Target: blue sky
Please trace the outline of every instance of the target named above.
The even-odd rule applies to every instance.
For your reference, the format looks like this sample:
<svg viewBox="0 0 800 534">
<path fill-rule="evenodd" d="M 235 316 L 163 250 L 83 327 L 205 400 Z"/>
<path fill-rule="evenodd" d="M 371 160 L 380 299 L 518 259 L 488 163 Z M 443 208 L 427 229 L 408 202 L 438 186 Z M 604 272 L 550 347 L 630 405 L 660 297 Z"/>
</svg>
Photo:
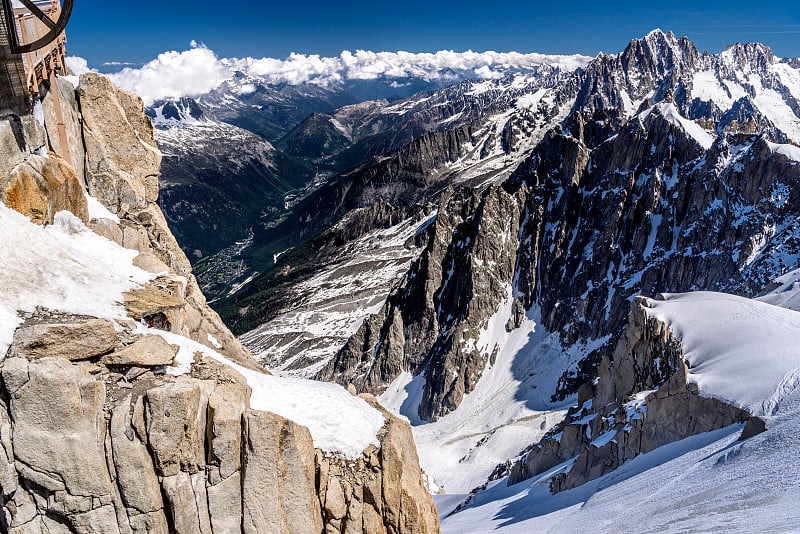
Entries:
<svg viewBox="0 0 800 534">
<path fill-rule="evenodd" d="M 705 2 L 678 1 L 670 2 L 608 2 L 583 0 L 536 2 L 518 0 L 437 2 L 429 0 L 324 2 L 320 1 L 288 0 L 283 2 L 230 0 L 223 1 L 143 0 L 119 2 L 77 0 L 68 32 L 70 53 L 87 58 L 93 67 L 111 61 L 142 63 L 167 50 L 185 50 L 192 39 L 204 43 L 222 57 L 263 56 L 283 58 L 292 52 L 338 55 L 343 49 L 354 50 L 429 52 L 439 50 L 484 50 L 596 55 L 598 51 L 619 52 L 629 40 L 657 27 L 691 37 L 701 50 L 716 52 L 736 41 L 761 41 L 771 46 L 777 55 L 800 57 L 800 2 L 789 0 Z"/>
</svg>

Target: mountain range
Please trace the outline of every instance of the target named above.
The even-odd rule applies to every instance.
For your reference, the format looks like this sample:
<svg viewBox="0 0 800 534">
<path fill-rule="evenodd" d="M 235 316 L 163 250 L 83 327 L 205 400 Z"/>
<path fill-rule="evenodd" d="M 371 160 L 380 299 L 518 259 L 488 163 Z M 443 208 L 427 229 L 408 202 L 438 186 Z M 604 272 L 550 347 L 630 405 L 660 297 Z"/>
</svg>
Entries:
<svg viewBox="0 0 800 534">
<path fill-rule="evenodd" d="M 490 80 L 462 80 L 444 88 L 409 86 L 406 94 L 296 86 L 272 87 L 240 75 L 200 99 L 159 103 L 150 109 L 164 160 L 161 204 L 185 251 L 199 251 L 194 264 L 199 280 L 224 320 L 261 362 L 276 373 L 329 381 L 377 395 L 384 407 L 409 419 L 430 488 L 448 492 L 437 499 L 445 532 L 505 531 L 614 523 L 635 498 L 643 507 L 624 519 L 630 529 L 715 530 L 791 530 L 800 518 L 783 505 L 798 497 L 790 444 L 796 442 L 798 354 L 783 349 L 794 344 L 800 261 L 800 147 L 800 61 L 777 57 L 762 43 L 735 44 L 718 54 L 701 53 L 690 40 L 657 30 L 631 42 L 620 54 L 601 54 L 572 72 L 544 64 Z M 663 503 L 651 488 L 670 480 Z M 683 480 L 675 470 L 696 472 L 701 479 Z M 750 515 L 729 512 L 733 502 L 742 503 Z M 747 476 L 759 481 L 756 490 L 745 489 Z M 674 504 L 693 500 L 690 514 Z"/>
</svg>

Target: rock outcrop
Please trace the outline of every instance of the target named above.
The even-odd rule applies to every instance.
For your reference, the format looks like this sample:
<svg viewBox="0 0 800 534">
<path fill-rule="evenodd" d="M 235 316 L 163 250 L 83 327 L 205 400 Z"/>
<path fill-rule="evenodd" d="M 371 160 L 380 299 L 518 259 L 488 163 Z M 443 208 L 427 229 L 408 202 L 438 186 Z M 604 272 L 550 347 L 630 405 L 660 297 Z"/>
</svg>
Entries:
<svg viewBox="0 0 800 534">
<path fill-rule="evenodd" d="M 611 356 L 604 357 L 600 365 L 596 384 L 583 388 L 579 395 L 579 406 L 573 407 L 566 418 L 549 432 L 543 440 L 529 449 L 511 469 L 509 484 L 514 484 L 544 472 L 568 460 L 575 460 L 552 476 L 550 486 L 553 493 L 573 488 L 615 470 L 625 462 L 659 447 L 694 435 L 746 422 L 747 437 L 765 428 L 764 422 L 743 409 L 716 398 L 703 396 L 696 383 L 689 382 L 682 344 L 663 322 L 647 313 L 648 299 L 640 297 L 633 302 L 628 325 Z"/>
<path fill-rule="evenodd" d="M 613 344 L 624 329 L 631 300 L 637 295 L 705 289 L 754 296 L 768 289 L 771 280 L 797 267 L 798 231 L 795 214 L 800 204 L 800 155 L 795 146 L 774 144 L 764 135 L 729 133 L 716 137 L 679 114 L 672 102 L 652 105 L 620 125 L 619 111 L 577 112 L 567 119 L 564 127 L 550 131 L 502 188 L 444 194 L 437 223 L 426 229 L 428 244 L 398 288 L 391 293 L 383 310 L 368 320 L 322 372 L 320 378 L 354 384 L 364 390 L 379 392 L 403 371 L 425 375 L 425 392 L 418 414 L 429 421 L 451 412 L 478 381 L 495 347 L 486 347 L 480 360 L 463 357 L 471 343 L 458 343 L 461 336 L 475 344 L 506 297 L 515 300 L 501 322 L 513 330 L 527 310 L 541 310 L 541 325 L 547 332 L 557 332 L 564 347 L 594 343 L 598 348 L 577 365 L 568 367 L 553 388 L 553 401 L 562 400 L 595 377 L 600 360 L 613 351 Z M 492 240 L 479 240 L 480 231 L 492 236 Z M 452 200 L 475 197 L 468 202 Z"/>
<path fill-rule="evenodd" d="M 176 339 L 192 340 L 247 368 L 264 373 L 206 304 L 186 260 L 157 207 L 159 153 L 152 139 L 152 128 L 137 97 L 113 87 L 104 77 L 84 74 L 73 102 L 83 119 L 79 136 L 67 136 L 71 143 L 82 140 L 78 148 L 66 147 L 70 156 L 85 159 L 85 181 L 76 176 L 72 166 L 52 152 L 46 157 L 37 154 L 45 137 L 35 120 L 26 130 L 19 128 L 7 161 L 17 162 L 0 173 L 2 200 L 39 224 L 48 224 L 68 209 L 88 223 L 90 229 L 139 254 L 132 262 L 155 276 L 149 283 L 124 293 L 121 304 L 128 317 L 111 320 L 41 308 L 25 315 L 0 363 L 0 530 L 18 534 L 49 532 L 102 533 L 370 533 L 385 534 L 438 533 L 438 516 L 424 484 L 408 424 L 387 414 L 377 447 L 373 445 L 357 460 L 347 460 L 315 448 L 309 429 L 278 415 L 250 407 L 251 390 L 244 376 L 228 364 L 196 352 L 187 372 L 180 375 Z M 90 208 L 83 185 L 106 209 Z M 25 179 L 16 179 L 29 167 L 40 171 Z M 51 143 L 50 149 L 63 152 L 65 148 Z"/>
<path fill-rule="evenodd" d="M 0 366 L 0 485 L 9 533 L 56 531 L 84 533 L 335 533 L 404 534 L 438 532 L 438 515 L 423 482 L 409 425 L 385 412 L 386 424 L 379 434 L 380 447 L 370 446 L 359 460 L 345 460 L 315 449 L 308 429 L 280 416 L 250 408 L 250 389 L 243 375 L 217 361 L 198 361 L 190 376 L 165 376 L 162 348 L 150 350 L 153 345 L 169 346 L 160 337 L 125 331 L 110 345 L 99 345 L 94 330 L 110 324 L 95 318 L 52 315 L 43 310 L 16 331 L 14 343 Z M 73 353 L 58 345 L 35 345 L 37 339 L 65 339 L 80 350 Z M 145 350 L 153 360 L 135 358 Z"/>
<path fill-rule="evenodd" d="M 153 139 L 153 128 L 138 97 L 114 87 L 107 78 L 93 74 L 82 75 L 77 92 L 83 124 L 83 139 L 85 143 L 86 178 L 88 191 L 119 219 L 119 223 L 107 218 L 94 219 L 89 225 L 91 229 L 124 247 L 139 251 L 140 255 L 134 262 L 137 266 L 161 276 L 149 285 L 126 296 L 126 306 L 134 319 L 142 319 L 151 326 L 183 335 L 218 351 L 240 364 L 255 367 L 251 356 L 230 333 L 214 311 L 208 307 L 192 273 L 190 264 L 170 231 L 158 204 L 158 178 L 161 155 Z"/>
</svg>

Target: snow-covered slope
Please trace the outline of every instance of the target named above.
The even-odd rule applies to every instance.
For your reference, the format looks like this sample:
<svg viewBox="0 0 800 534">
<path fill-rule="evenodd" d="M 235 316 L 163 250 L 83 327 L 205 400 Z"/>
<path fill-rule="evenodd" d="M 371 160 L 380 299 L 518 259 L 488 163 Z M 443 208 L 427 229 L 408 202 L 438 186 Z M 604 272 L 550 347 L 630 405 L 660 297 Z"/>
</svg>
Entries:
<svg viewBox="0 0 800 534">
<path fill-rule="evenodd" d="M 0 356 L 4 356 L 11 343 L 16 328 L 23 322 L 25 316 L 42 307 L 54 312 L 100 317 L 114 321 L 129 321 L 126 311 L 120 304 L 123 300 L 123 293 L 139 287 L 154 276 L 134 266 L 132 261 L 140 253 L 122 247 L 93 232 L 69 212 L 58 212 L 53 225 L 42 227 L 31 223 L 26 217 L 0 203 L 0 239 L 4 244 L 0 252 Z M 244 375 L 252 389 L 251 404 L 254 409 L 271 411 L 309 427 L 316 447 L 332 454 L 354 459 L 360 457 L 369 444 L 379 445 L 377 434 L 384 424 L 384 417 L 364 401 L 352 395 L 339 386 L 306 380 L 268 376 L 234 363 L 207 347 L 184 337 L 140 324 L 137 333 L 158 335 L 181 348 L 171 374 L 187 373 L 196 353 L 200 353 L 232 367 Z"/>
<path fill-rule="evenodd" d="M 546 332 L 541 325 L 537 312 L 531 311 L 518 329 L 507 332 L 504 327 L 513 301 L 509 297 L 490 321 L 479 344 L 489 351 L 499 349 L 494 362 L 486 370 L 473 390 L 455 411 L 430 424 L 421 421 L 417 413 L 425 377 L 405 372 L 400 375 L 378 399 L 390 411 L 406 416 L 411 422 L 423 469 L 448 493 L 466 493 L 483 484 L 497 466 L 516 456 L 527 444 L 538 441 L 564 414 L 570 402 L 552 402 L 550 398 L 563 369 L 571 366 L 585 355 L 588 347 L 576 346 L 566 350 L 561 345 L 557 336 Z"/>
<path fill-rule="evenodd" d="M 0 240 L 4 244 L 0 249 L 0 294 L 0 358 L 4 357 L 11 343 L 14 331 L 24 320 L 19 314 L 32 313 L 39 307 L 80 314 L 94 315 L 108 319 L 118 319 L 126 316 L 125 311 L 120 304 L 123 293 L 153 278 L 150 274 L 131 264 L 138 252 L 120 247 L 86 229 L 83 223 L 68 212 L 58 212 L 53 225 L 43 227 L 32 224 L 26 217 L 0 203 Z"/>
<path fill-rule="evenodd" d="M 737 296 L 707 292 L 667 295 L 665 300 L 649 300 L 648 314 L 665 321 L 684 346 L 691 377 L 700 386 L 700 394 L 719 397 L 754 410 L 767 420 L 767 431 L 743 442 L 737 441 L 741 425 L 701 434 L 667 445 L 631 460 L 614 472 L 579 487 L 552 495 L 549 486 L 550 476 L 564 465 L 533 479 L 508 487 L 505 478 L 491 483 L 462 510 L 444 520 L 442 532 L 457 533 L 504 532 L 554 532 L 613 529 L 629 532 L 717 532 L 788 532 L 796 530 L 800 517 L 796 503 L 800 497 L 800 460 L 797 454 L 800 430 L 800 313 Z"/>
<path fill-rule="evenodd" d="M 800 395 L 800 312 L 749 299 L 726 294 L 706 292 L 663 295 L 664 300 L 649 300 L 650 314 L 662 320 L 681 341 L 689 369 L 689 381 L 698 384 L 701 394 L 716 397 L 745 408 L 755 415 L 765 417 L 775 416 L 800 407 L 791 405 Z"/>
<path fill-rule="evenodd" d="M 737 426 L 685 439 L 634 459 L 615 472 L 575 489 L 554 495 L 549 494 L 548 473 L 538 480 L 507 487 L 504 479 L 494 482 L 465 509 L 445 519 L 441 528 L 444 534 L 479 534 L 495 532 L 512 534 L 578 532 L 716 532 L 739 533 L 764 532 L 795 532 L 800 518 L 796 503 L 800 500 L 800 490 L 796 482 L 800 472 L 796 453 L 800 435 L 800 420 L 796 416 L 783 424 L 745 442 L 737 442 L 741 427 Z"/>
</svg>

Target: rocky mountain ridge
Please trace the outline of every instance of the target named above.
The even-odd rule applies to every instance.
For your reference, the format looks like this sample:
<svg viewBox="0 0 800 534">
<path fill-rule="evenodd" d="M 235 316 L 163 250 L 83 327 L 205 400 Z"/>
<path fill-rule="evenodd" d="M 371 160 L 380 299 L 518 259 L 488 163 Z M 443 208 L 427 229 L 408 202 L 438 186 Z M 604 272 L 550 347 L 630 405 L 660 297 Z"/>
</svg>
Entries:
<svg viewBox="0 0 800 534">
<path fill-rule="evenodd" d="M 285 224 L 254 238 L 259 242 L 277 239 L 275 253 L 284 251 L 296 243 L 297 237 L 288 238 L 287 225 L 298 225 L 306 233 L 325 226 L 332 212 L 344 214 L 377 198 L 392 205 L 415 202 L 422 198 L 437 205 L 439 193 L 449 184 L 458 183 L 475 186 L 489 180 L 500 181 L 534 153 L 533 148 L 554 125 L 570 131 L 591 149 L 616 133 L 642 107 L 666 98 L 680 114 L 707 127 L 711 138 L 730 132 L 762 132 L 774 141 L 785 142 L 794 131 L 793 114 L 776 113 L 771 101 L 779 97 L 789 111 L 798 89 L 789 60 L 776 60 L 764 45 L 735 45 L 720 55 L 700 54 L 690 41 L 657 31 L 634 41 L 621 55 L 602 55 L 574 73 L 553 73 L 551 77 L 533 78 L 526 84 L 524 75 L 493 82 L 466 82 L 431 95 L 421 94 L 386 107 L 371 105 L 358 112 L 359 121 L 370 115 L 379 121 L 392 110 L 412 128 L 425 123 L 434 111 L 444 113 L 427 124 L 444 130 L 423 135 L 388 158 L 331 183 L 300 205 Z M 261 297 L 273 292 L 272 275 L 265 274 L 240 288 L 235 296 L 220 303 L 224 316 L 238 332 L 274 318 L 275 311 L 258 311 Z M 329 116 L 345 131 L 350 108 L 343 108 L 341 117 L 335 113 Z M 498 133 L 491 144 L 484 135 L 493 128 L 495 132 L 518 132 L 509 138 Z M 446 117 L 452 103 L 452 110 L 469 110 L 448 124 Z M 283 259 L 293 270 L 299 259 L 284 254 Z M 290 297 L 280 310 L 291 311 Z M 750 60 L 755 68 L 739 66 Z M 469 148 L 493 146 L 491 150 Z M 478 119 L 469 119 L 473 109 Z"/>
<path fill-rule="evenodd" d="M 628 320 L 631 302 L 637 295 L 702 290 L 724 291 L 751 297 L 770 291 L 780 277 L 798 266 L 796 202 L 799 154 L 796 145 L 780 141 L 795 139 L 791 116 L 769 115 L 763 93 L 788 94 L 786 107 L 799 92 L 790 61 L 777 61 L 760 45 L 736 45 L 718 56 L 698 54 L 689 41 L 658 32 L 633 42 L 623 55 L 597 57 L 575 83 L 580 107 L 547 133 L 501 187 L 443 190 L 435 223 L 425 225 L 416 241 L 423 249 L 407 273 L 392 286 L 382 310 L 362 322 L 355 334 L 316 376 L 375 393 L 417 424 L 414 435 L 435 447 L 438 426 L 465 433 L 448 435 L 448 444 L 461 442 L 451 461 L 424 449 L 422 455 L 434 475 L 462 484 L 449 473 L 472 463 L 487 477 L 493 469 L 490 447 L 508 447 L 512 438 L 520 449 L 529 445 L 517 430 L 523 421 L 573 405 L 576 392 L 595 378 L 603 358 L 611 356 Z M 474 402 L 460 415 L 459 407 L 472 395 L 487 396 L 481 380 L 498 381 L 498 366 L 510 373 L 506 387 L 517 388 L 511 402 L 520 408 L 497 409 L 498 418 L 477 425 L 455 423 L 461 417 L 475 417 Z M 735 96 L 736 84 L 748 79 L 748 98 L 770 122 L 761 122 L 756 112 L 735 123 L 704 116 L 690 118 L 698 109 L 719 106 L 719 118 L 736 105 L 736 99 L 710 98 L 702 108 L 700 94 L 712 95 L 703 77 L 711 73 Z M 632 91 L 632 80 L 644 80 L 645 88 Z M 501 446 L 499 436 L 517 432 Z M 519 341 L 528 330 L 529 344 Z"/>
<path fill-rule="evenodd" d="M 471 389 L 495 349 L 484 347 L 473 372 L 459 364 L 427 364 L 437 360 L 435 346 L 448 345 L 446 360 L 477 352 L 471 343 L 510 293 L 517 302 L 515 316 L 507 318 L 512 329 L 523 311 L 534 305 L 541 307 L 543 325 L 549 332 L 559 332 L 564 345 L 616 337 L 627 316 L 629 300 L 641 292 L 711 289 L 756 294 L 767 289 L 770 281 L 796 264 L 793 212 L 787 207 L 797 195 L 792 190 L 797 170 L 796 147 L 768 142 L 769 131 L 760 135 L 712 133 L 680 115 L 680 105 L 666 89 L 667 101 L 646 108 L 616 127 L 621 111 L 602 109 L 613 104 L 606 93 L 587 97 L 587 105 L 570 116 L 561 128 L 549 132 L 504 186 L 502 193 L 490 188 L 482 194 L 483 202 L 504 194 L 519 207 L 509 217 L 500 207 L 486 212 L 475 207 L 458 216 L 458 220 L 471 219 L 472 229 L 465 233 L 446 223 L 429 226 L 428 248 L 407 277 L 399 305 L 390 297 L 376 327 L 368 322 L 319 377 L 353 381 L 365 388 L 380 391 L 403 369 L 417 373 L 426 368 L 426 391 L 420 414 L 434 418 L 453 411 L 461 395 Z M 652 34 L 642 41 L 636 41 L 618 58 L 600 57 L 590 64 L 585 84 L 593 84 L 593 74 L 653 43 L 669 44 L 667 58 L 677 55 L 681 61 L 667 67 L 654 63 L 652 69 L 670 70 L 669 84 L 679 93 L 681 65 L 693 63 L 696 54 L 690 42 L 662 34 Z M 482 231 L 492 232 L 495 226 L 510 229 L 513 253 L 491 258 L 492 268 L 477 269 L 492 246 L 476 249 Z M 564 374 L 555 396 L 572 392 L 593 373 L 590 366 Z M 445 196 L 438 217 L 464 210 Z M 457 284 L 467 283 L 476 289 L 455 292 L 468 301 L 463 304 L 448 291 Z M 379 344 L 383 353 L 376 360 L 365 356 Z M 468 305 L 478 305 L 481 313 L 468 312 Z M 450 378 L 440 381 L 434 378 L 439 371 Z M 475 282 L 475 270 L 484 281 Z M 436 274 L 425 274 L 431 265 Z M 476 303 L 488 297 L 486 306 Z M 355 368 L 366 363 L 364 372 Z"/>
</svg>

